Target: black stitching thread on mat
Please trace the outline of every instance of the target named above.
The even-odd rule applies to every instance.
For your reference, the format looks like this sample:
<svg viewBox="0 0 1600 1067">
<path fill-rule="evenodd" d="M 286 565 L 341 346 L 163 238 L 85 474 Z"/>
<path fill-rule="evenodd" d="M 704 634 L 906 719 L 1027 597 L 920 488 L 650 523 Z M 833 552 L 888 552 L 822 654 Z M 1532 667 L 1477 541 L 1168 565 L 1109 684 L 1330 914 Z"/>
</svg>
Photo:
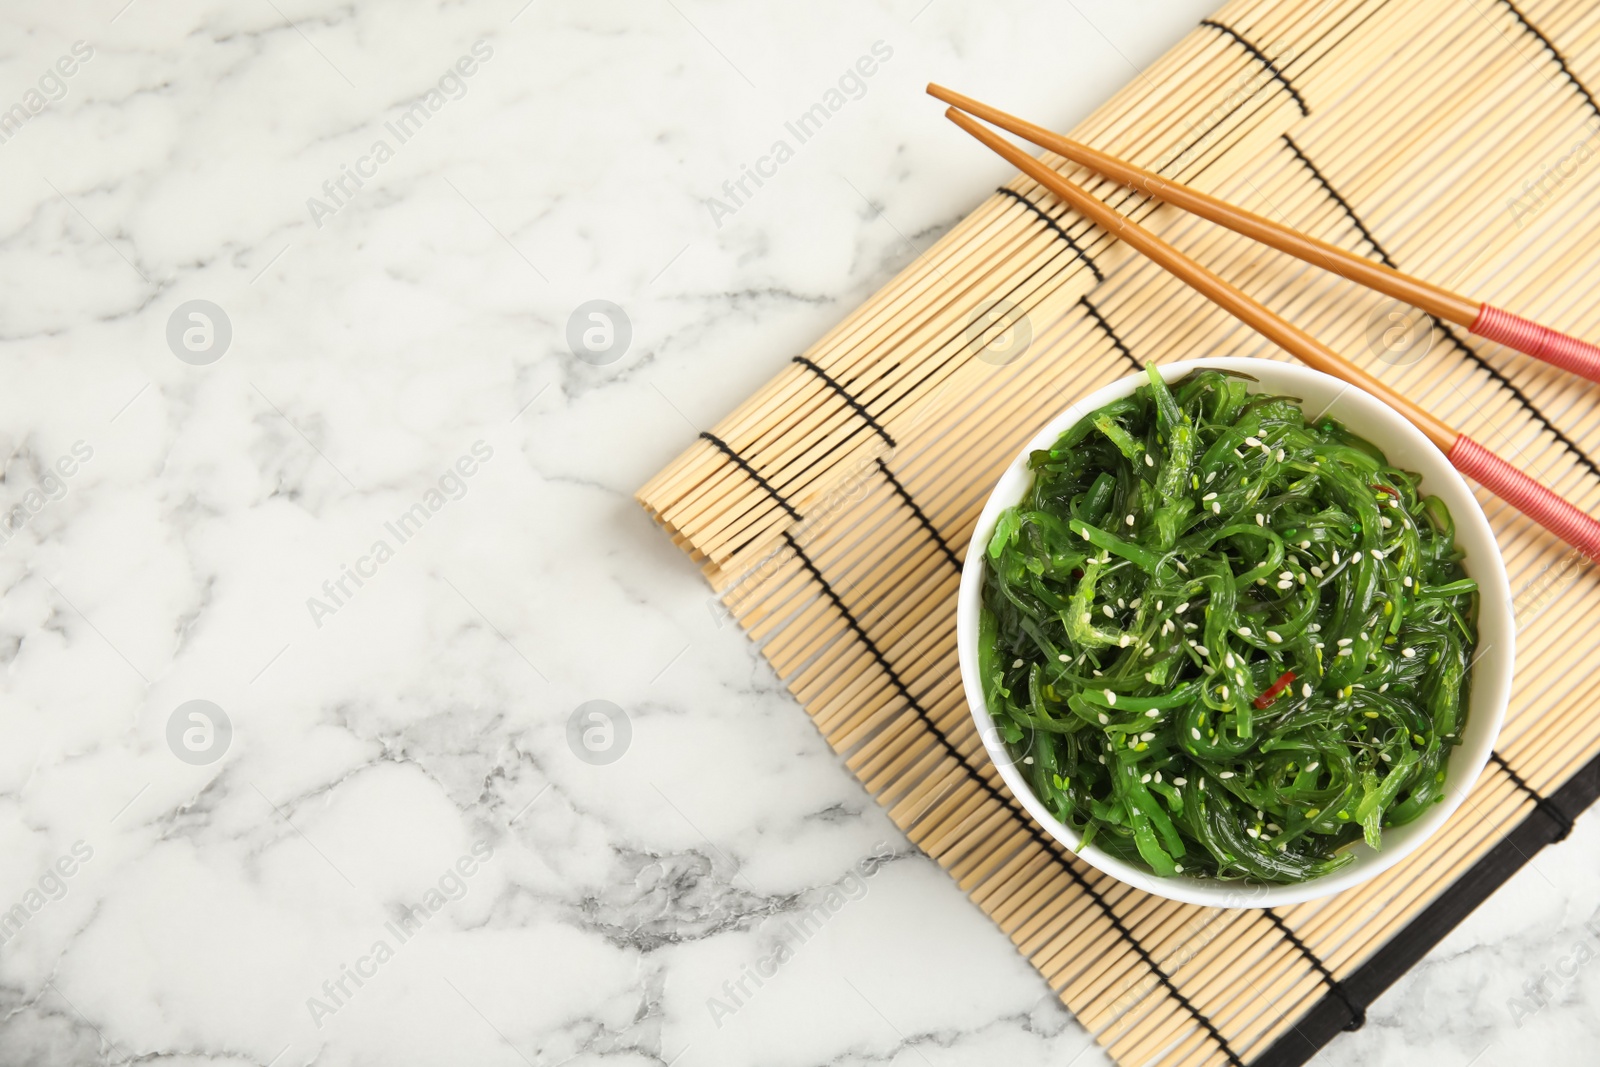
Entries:
<svg viewBox="0 0 1600 1067">
<path fill-rule="evenodd" d="M 699 437 L 709 442 L 745 472 L 762 488 L 797 522 L 803 521 L 803 517 L 777 490 L 774 486 L 747 461 L 720 438 L 708 432 L 700 432 Z"/>
<path fill-rule="evenodd" d="M 1536 809 L 1544 813 L 1557 827 L 1557 833 L 1553 840 L 1557 842 L 1565 840 L 1570 834 L 1573 828 L 1572 819 L 1548 798 L 1531 787 L 1510 765 L 1499 753 L 1491 751 L 1490 759 L 1502 769 L 1517 788 L 1533 799 Z"/>
<path fill-rule="evenodd" d="M 862 403 L 817 364 L 803 356 L 794 356 L 793 362 L 802 365 L 811 371 L 844 400 L 892 449 L 898 447 L 896 441 L 865 407 Z"/>
<path fill-rule="evenodd" d="M 1589 91 L 1571 70 L 1565 58 L 1546 35 L 1533 24 L 1511 0 L 1502 0 L 1525 30 L 1536 39 L 1555 61 L 1561 71 L 1595 112 L 1600 116 L 1600 106 Z"/>
<path fill-rule="evenodd" d="M 1309 116 L 1310 112 L 1304 99 L 1287 77 L 1263 51 L 1231 27 L 1210 19 L 1200 21 L 1199 25 L 1214 29 L 1232 38 L 1265 67 L 1272 75 L 1291 95 L 1304 116 Z"/>
<path fill-rule="evenodd" d="M 1354 1001 L 1343 985 L 1273 909 L 1267 907 L 1263 912 L 1277 928 L 1285 939 L 1289 941 L 1317 971 L 1333 996 L 1343 1003 L 1350 1013 L 1351 1019 L 1343 1028 L 1347 1033 L 1361 1029 L 1366 1023 L 1366 1010 Z"/>
<path fill-rule="evenodd" d="M 1092 271 L 1097 283 L 1104 281 L 1104 274 L 1087 252 L 1057 221 L 1030 199 L 1011 189 L 999 186 L 996 190 L 999 195 L 1009 196 L 1026 207 L 1042 221 L 1047 227 L 1068 244 L 1078 257 Z"/>
<path fill-rule="evenodd" d="M 1113 343 L 1118 352 L 1122 355 L 1133 365 L 1136 370 L 1144 370 L 1143 366 L 1133 354 L 1098 308 L 1085 296 L 1080 298 L 1079 303 L 1087 312 L 1094 322 L 1103 330 Z"/>
<path fill-rule="evenodd" d="M 987 781 L 946 737 L 911 693 L 889 661 L 817 567 L 787 531 L 782 536 L 804 568 L 817 583 L 852 631 L 863 644 L 895 689 L 944 749 L 966 772 L 970 779 L 1015 817 L 1023 829 L 1047 854 L 1056 858 L 1060 866 L 1097 905 L 1119 935 L 1142 961 L 1175 1001 L 1188 1012 L 1216 1043 L 1232 1067 L 1245 1067 L 1216 1025 L 1185 996 L 1128 928 L 1109 903 L 1060 852 L 1060 843 L 1042 833 L 1018 804 Z"/>
<path fill-rule="evenodd" d="M 1343 210 L 1365 240 L 1373 249 L 1384 264 L 1392 269 L 1398 269 L 1375 236 L 1369 230 L 1354 209 L 1330 183 L 1315 164 L 1305 155 L 1289 134 L 1285 133 L 1281 137 L 1293 154 L 1306 168 L 1321 187 Z"/>
<path fill-rule="evenodd" d="M 1571 438 L 1553 423 L 1509 377 L 1461 339 L 1452 325 L 1430 314 L 1429 321 L 1467 358 L 1483 370 L 1497 383 L 1511 394 L 1523 408 L 1592 474 L 1600 479 L 1600 466 Z M 1284 139 L 1299 160 L 1344 211 L 1386 265 L 1399 269 L 1351 205 L 1332 185 L 1309 158 L 1300 151 L 1286 135 Z"/>
<path fill-rule="evenodd" d="M 885 477 L 904 503 L 908 506 L 919 523 L 928 533 L 958 573 L 963 569 L 959 558 L 927 515 L 893 473 L 883 459 L 880 457 L 875 461 Z"/>
</svg>

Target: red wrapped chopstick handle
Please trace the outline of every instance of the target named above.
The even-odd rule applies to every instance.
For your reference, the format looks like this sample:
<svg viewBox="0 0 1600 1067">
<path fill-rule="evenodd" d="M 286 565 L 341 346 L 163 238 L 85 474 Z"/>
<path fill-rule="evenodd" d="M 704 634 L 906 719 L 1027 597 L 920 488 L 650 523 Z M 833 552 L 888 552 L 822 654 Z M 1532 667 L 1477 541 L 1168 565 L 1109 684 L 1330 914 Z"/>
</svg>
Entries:
<svg viewBox="0 0 1600 1067">
<path fill-rule="evenodd" d="M 1600 522 L 1468 437 L 1461 434 L 1449 452 L 1449 459 L 1457 470 L 1477 481 L 1542 526 L 1579 550 L 1590 560 L 1600 560 Z"/>
<path fill-rule="evenodd" d="M 1600 348 L 1484 303 L 1470 328 L 1471 332 L 1594 381 L 1600 381 Z"/>
</svg>

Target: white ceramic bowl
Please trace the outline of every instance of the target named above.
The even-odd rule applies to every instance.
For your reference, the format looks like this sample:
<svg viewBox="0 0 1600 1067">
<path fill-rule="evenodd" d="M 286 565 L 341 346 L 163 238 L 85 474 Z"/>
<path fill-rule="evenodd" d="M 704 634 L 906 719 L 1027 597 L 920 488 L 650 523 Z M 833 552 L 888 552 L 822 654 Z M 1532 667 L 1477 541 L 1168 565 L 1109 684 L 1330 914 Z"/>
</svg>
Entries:
<svg viewBox="0 0 1600 1067">
<path fill-rule="evenodd" d="M 1159 896 L 1204 906 L 1261 908 L 1288 905 L 1337 893 L 1374 877 L 1414 851 L 1454 813 L 1486 765 L 1503 722 L 1513 674 L 1515 629 L 1511 593 L 1496 539 L 1470 488 L 1441 452 L 1397 411 L 1364 391 L 1297 364 L 1246 358 L 1212 358 L 1169 364 L 1159 369 L 1169 383 L 1206 366 L 1234 370 L 1258 379 L 1249 389 L 1300 398 L 1307 413 L 1318 418 L 1325 412 L 1381 448 L 1394 465 L 1422 474 L 1422 490 L 1445 501 L 1454 519 L 1467 573 L 1481 586 L 1478 657 L 1472 669 L 1466 730 L 1448 762 L 1445 799 L 1409 825 L 1384 830 L 1381 851 L 1355 844 L 1355 861 L 1332 875 L 1293 885 L 1261 886 L 1185 877 L 1162 877 L 1118 859 L 1092 845 L 1078 853 L 1087 863 L 1125 882 Z M 1033 479 L 1026 462 L 1031 451 L 1048 448 L 1080 418 L 1114 400 L 1131 394 L 1147 378 L 1137 373 L 1085 396 L 1042 428 L 1001 476 L 978 520 L 964 565 L 958 601 L 958 649 L 965 693 L 985 747 L 1013 794 L 1049 834 L 1075 850 L 1080 837 L 1053 817 L 1021 777 L 991 721 L 978 672 L 977 639 L 987 545 L 1000 512 L 1022 499 Z"/>
</svg>

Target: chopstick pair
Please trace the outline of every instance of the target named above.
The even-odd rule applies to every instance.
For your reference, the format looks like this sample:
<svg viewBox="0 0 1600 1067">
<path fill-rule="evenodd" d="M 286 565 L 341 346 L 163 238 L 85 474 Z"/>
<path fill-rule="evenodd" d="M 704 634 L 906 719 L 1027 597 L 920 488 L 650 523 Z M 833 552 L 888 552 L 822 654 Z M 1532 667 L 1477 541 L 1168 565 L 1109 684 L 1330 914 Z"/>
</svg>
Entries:
<svg viewBox="0 0 1600 1067">
<path fill-rule="evenodd" d="M 1378 263 L 1097 150 L 938 85 L 930 84 L 927 91 L 934 97 L 1113 180 L 1303 260 L 1403 302 L 1485 338 L 1600 383 L 1600 347 Z"/>
<path fill-rule="evenodd" d="M 1455 430 L 1149 231 L 970 117 L 977 116 L 1090 169 L 1302 259 L 1451 321 L 1468 325 L 1476 333 L 1500 341 L 1491 330 L 1526 341 L 1531 348 L 1552 350 L 1540 357 L 1600 380 L 1600 349 L 1452 293 L 1250 213 L 932 83 L 929 94 L 954 105 L 945 113 L 952 121 L 1086 217 L 1309 366 L 1376 395 L 1407 417 L 1448 457 L 1453 466 L 1592 559 L 1600 559 L 1600 522 L 1466 435 Z"/>
</svg>

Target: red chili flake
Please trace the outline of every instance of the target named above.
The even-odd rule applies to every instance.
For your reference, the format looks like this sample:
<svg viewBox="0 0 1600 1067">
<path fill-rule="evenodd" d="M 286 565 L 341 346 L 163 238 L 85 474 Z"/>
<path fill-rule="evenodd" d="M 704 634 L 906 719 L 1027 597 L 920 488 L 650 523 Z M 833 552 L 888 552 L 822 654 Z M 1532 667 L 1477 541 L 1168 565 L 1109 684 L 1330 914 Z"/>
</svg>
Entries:
<svg viewBox="0 0 1600 1067">
<path fill-rule="evenodd" d="M 1258 710 L 1267 708 L 1297 677 L 1293 671 L 1286 671 L 1265 691 L 1253 701 L 1253 706 Z"/>
<path fill-rule="evenodd" d="M 1374 484 L 1373 488 L 1398 499 L 1400 495 L 1398 491 L 1386 485 L 1380 484 Z"/>
</svg>

